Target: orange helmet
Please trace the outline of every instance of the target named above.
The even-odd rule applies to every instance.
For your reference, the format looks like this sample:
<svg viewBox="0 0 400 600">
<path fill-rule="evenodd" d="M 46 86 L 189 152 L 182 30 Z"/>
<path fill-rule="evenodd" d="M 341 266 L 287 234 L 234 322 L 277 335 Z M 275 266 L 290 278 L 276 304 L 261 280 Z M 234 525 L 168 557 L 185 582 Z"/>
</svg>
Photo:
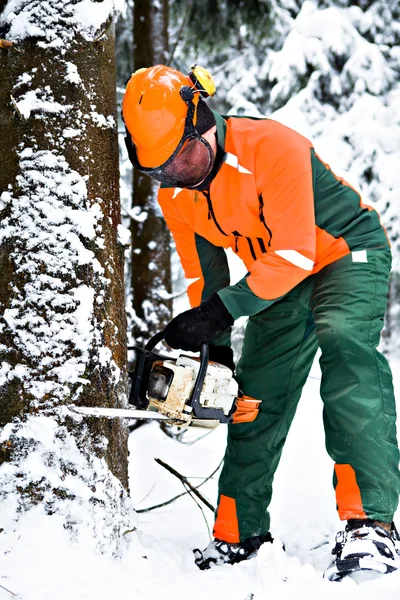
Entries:
<svg viewBox="0 0 400 600">
<path fill-rule="evenodd" d="M 146 168 L 154 168 L 164 163 L 174 152 L 181 140 L 184 133 L 186 117 L 188 112 L 188 105 L 181 96 L 180 91 L 185 86 L 194 87 L 191 79 L 172 68 L 162 65 L 157 65 L 149 68 L 140 69 L 133 74 L 128 82 L 122 105 L 123 118 L 134 143 L 137 157 L 140 165 Z M 193 96 L 193 103 L 197 106 L 199 94 Z M 196 113 L 193 120 L 195 125 Z"/>
</svg>

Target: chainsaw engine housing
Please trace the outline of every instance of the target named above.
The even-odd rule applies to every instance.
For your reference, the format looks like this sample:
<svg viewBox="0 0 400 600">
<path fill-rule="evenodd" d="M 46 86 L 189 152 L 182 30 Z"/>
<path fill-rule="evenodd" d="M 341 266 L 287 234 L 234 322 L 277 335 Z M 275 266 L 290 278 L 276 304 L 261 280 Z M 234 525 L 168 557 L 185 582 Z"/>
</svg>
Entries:
<svg viewBox="0 0 400 600">
<path fill-rule="evenodd" d="M 230 368 L 215 362 L 208 361 L 208 347 L 203 343 L 199 358 L 182 355 L 176 359 L 153 352 L 153 347 L 162 339 L 162 332 L 153 337 L 144 349 L 135 347 L 136 357 L 135 371 L 130 374 L 132 382 L 129 398 L 129 403 L 142 410 L 155 411 L 169 418 L 173 424 L 182 426 L 193 425 L 212 427 L 220 423 L 249 422 L 256 418 L 260 401 L 244 396 L 241 392 Z"/>
<path fill-rule="evenodd" d="M 193 416 L 190 405 L 195 383 L 200 367 L 199 359 L 181 355 L 177 360 L 167 360 L 162 362 L 155 362 L 150 373 L 149 384 L 147 392 L 149 401 L 149 409 L 154 408 L 159 412 L 173 419 L 180 419 L 190 422 Z M 200 405 L 205 409 L 219 409 L 227 418 L 231 411 L 238 393 L 238 383 L 234 380 L 231 369 L 217 363 L 209 362 L 206 374 L 200 395 Z"/>
</svg>

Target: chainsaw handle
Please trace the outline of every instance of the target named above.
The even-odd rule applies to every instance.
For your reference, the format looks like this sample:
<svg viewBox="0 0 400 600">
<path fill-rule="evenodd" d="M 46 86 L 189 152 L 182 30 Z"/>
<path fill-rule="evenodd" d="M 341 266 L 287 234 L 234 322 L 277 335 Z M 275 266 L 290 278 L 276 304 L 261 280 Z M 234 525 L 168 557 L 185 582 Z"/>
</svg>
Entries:
<svg viewBox="0 0 400 600">
<path fill-rule="evenodd" d="M 207 343 L 202 343 L 200 349 L 200 367 L 196 379 L 193 390 L 192 396 L 187 404 L 192 407 L 197 403 L 200 404 L 200 396 L 201 392 L 204 382 L 207 371 L 209 355 L 209 349 Z"/>
<path fill-rule="evenodd" d="M 145 350 L 152 351 L 158 343 L 164 339 L 164 331 L 161 331 L 153 336 L 144 347 Z M 201 363 L 204 363 L 207 367 L 209 351 L 207 343 L 202 343 L 200 347 L 200 357 Z"/>
<path fill-rule="evenodd" d="M 200 347 L 200 365 L 198 373 L 195 382 L 192 395 L 188 403 L 187 404 L 192 407 L 200 401 L 200 396 L 201 392 L 204 382 L 207 371 L 209 355 L 209 349 L 207 343 L 202 343 Z M 152 351 L 158 343 L 164 339 L 164 331 L 161 331 L 153 336 L 148 342 L 145 347 L 145 350 Z"/>
<path fill-rule="evenodd" d="M 164 339 L 164 331 L 161 331 L 153 336 L 144 347 L 145 350 L 152 351 L 158 343 Z"/>
</svg>

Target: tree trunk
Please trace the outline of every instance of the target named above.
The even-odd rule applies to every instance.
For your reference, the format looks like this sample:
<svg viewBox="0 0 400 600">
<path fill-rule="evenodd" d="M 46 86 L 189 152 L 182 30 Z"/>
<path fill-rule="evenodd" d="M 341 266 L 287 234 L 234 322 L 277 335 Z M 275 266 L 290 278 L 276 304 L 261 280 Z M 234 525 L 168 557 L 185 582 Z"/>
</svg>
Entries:
<svg viewBox="0 0 400 600">
<path fill-rule="evenodd" d="M 172 314 L 170 250 L 170 236 L 157 203 L 158 184 L 145 175 L 134 170 L 133 179 L 133 197 L 132 204 L 134 214 L 138 215 L 138 219 L 132 219 L 131 230 L 133 243 L 132 248 L 131 282 L 133 297 L 133 307 L 138 319 L 134 320 L 132 334 L 136 342 L 146 341 L 150 336 L 164 328 Z M 134 7 L 134 48 L 133 57 L 134 69 L 165 63 L 168 49 L 168 0 L 157 2 L 150 0 L 136 0 Z"/>
<path fill-rule="evenodd" d="M 128 521 L 128 467 L 127 432 L 118 420 L 77 418 L 65 405 L 122 406 L 125 399 L 126 375 L 126 331 L 123 282 L 123 247 L 118 240 L 120 221 L 118 151 L 116 116 L 113 2 L 92 0 L 91 11 L 83 12 L 83 2 L 60 0 L 42 6 L 40 0 L 25 0 L 18 3 L 0 1 L 0 37 L 14 44 L 0 50 L 0 126 L 3 140 L 0 179 L 0 410 L 0 494 L 4 502 L 15 500 L 15 516 L 40 504 L 46 514 L 66 514 L 64 504 L 72 505 L 64 527 L 76 531 L 85 523 L 102 522 L 102 533 L 95 536 L 117 539 Z M 35 456 L 37 468 L 32 471 L 27 463 Z M 79 503 L 79 518 L 70 517 Z M 126 516 L 115 520 L 116 513 Z"/>
</svg>

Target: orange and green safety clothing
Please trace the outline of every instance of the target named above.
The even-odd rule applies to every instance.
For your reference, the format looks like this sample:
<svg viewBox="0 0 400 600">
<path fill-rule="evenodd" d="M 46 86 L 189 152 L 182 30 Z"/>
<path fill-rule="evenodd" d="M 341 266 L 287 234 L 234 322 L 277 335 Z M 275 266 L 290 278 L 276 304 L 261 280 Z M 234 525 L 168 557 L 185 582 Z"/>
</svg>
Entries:
<svg viewBox="0 0 400 600">
<path fill-rule="evenodd" d="M 220 292 L 220 296 L 234 318 L 254 314 L 284 295 L 305 278 L 354 250 L 360 250 L 387 247 L 389 242 L 376 211 L 363 204 L 359 195 L 349 184 L 337 177 L 317 155 L 310 141 L 288 127 L 269 119 L 260 120 L 230 117 L 226 119 L 215 113 L 219 144 L 224 147 L 226 158 L 208 190 L 202 192 L 184 189 L 160 187 L 159 202 L 168 226 L 173 235 L 186 277 L 194 281 L 188 289 L 191 306 L 197 306 L 204 297 L 204 288 L 211 285 L 212 275 L 207 273 L 207 265 L 202 264 L 199 236 L 217 247 L 233 249 L 244 262 L 249 272 L 244 279 Z"/>
<path fill-rule="evenodd" d="M 359 193 L 330 169 L 317 154 L 309 140 L 274 120 L 221 116 L 215 113 L 218 143 L 224 150 L 224 160 L 208 188 L 203 191 L 160 187 L 159 201 L 167 224 L 173 235 L 186 277 L 189 281 L 188 294 L 193 307 L 216 291 L 234 319 L 246 315 L 250 316 L 237 372 L 240 385 L 245 394 L 262 400 L 259 415 L 254 422 L 230 425 L 224 467 L 220 478 L 219 499 L 214 536 L 232 542 L 267 533 L 269 526 L 269 506 L 273 478 L 287 433 L 317 348 L 321 349 L 322 382 L 321 386 L 327 449 L 335 464 L 334 482 L 339 516 L 344 519 L 367 517 L 390 522 L 397 507 L 400 485 L 395 403 L 390 369 L 385 358 L 377 350 L 385 309 L 391 258 L 389 241 L 376 211 L 362 203 Z M 229 272 L 225 252 L 229 247 L 245 262 L 248 274 L 235 285 L 229 285 Z M 216 342 L 229 344 L 227 335 Z"/>
</svg>

